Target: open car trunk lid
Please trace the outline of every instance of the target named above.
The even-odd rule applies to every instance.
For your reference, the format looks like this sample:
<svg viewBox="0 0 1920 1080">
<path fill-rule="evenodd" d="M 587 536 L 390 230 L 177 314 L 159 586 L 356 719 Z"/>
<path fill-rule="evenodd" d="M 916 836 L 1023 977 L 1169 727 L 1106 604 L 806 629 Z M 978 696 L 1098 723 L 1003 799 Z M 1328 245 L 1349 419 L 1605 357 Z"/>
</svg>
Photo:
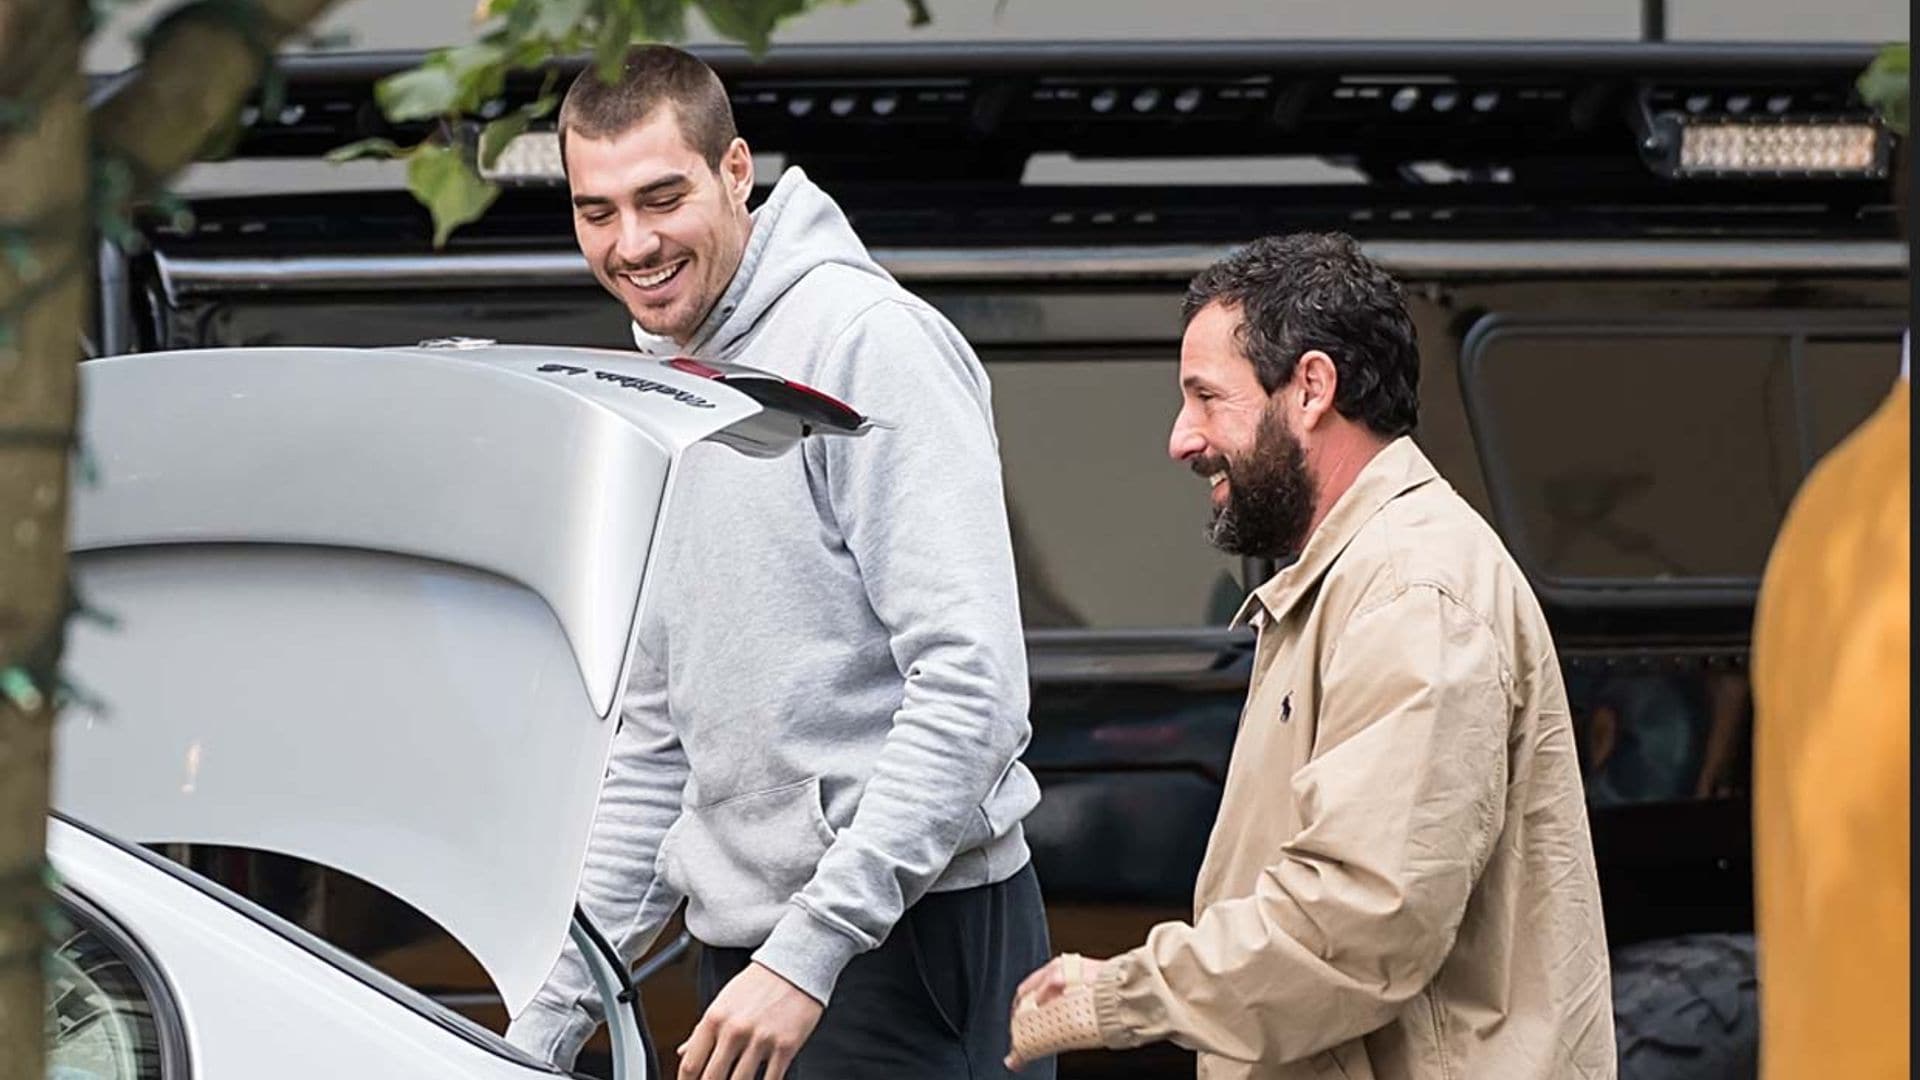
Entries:
<svg viewBox="0 0 1920 1080">
<path fill-rule="evenodd" d="M 566 349 L 478 347 L 453 350 L 240 349 L 124 356 L 83 365 L 84 443 L 100 478 L 76 486 L 71 543 L 78 591 L 116 624 L 74 623 L 67 670 L 105 710 L 69 709 L 57 733 L 54 805 L 130 842 L 217 844 L 284 853 L 350 873 L 389 891 L 438 922 L 483 964 L 513 1014 L 523 1010 L 556 961 L 567 931 L 652 559 L 682 451 L 710 439 L 762 457 L 784 452 L 810 430 L 862 430 L 856 414 L 800 415 L 760 403 L 713 372 L 623 354 Z"/>
</svg>

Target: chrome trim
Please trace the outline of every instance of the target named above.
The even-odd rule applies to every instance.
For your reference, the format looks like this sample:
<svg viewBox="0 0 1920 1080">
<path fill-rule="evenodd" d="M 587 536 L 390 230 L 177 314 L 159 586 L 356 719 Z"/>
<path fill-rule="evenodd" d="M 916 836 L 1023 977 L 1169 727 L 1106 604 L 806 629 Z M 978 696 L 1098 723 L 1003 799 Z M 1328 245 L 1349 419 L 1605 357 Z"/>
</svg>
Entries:
<svg viewBox="0 0 1920 1080">
<path fill-rule="evenodd" d="M 1368 255 L 1402 277 L 1466 276 L 1516 274 L 1618 274 L 1759 273 L 1804 271 L 1902 273 L 1908 269 L 1907 247 L 1898 241 L 1544 240 L 1454 242 L 1385 240 L 1362 243 Z M 191 297 L 246 292 L 476 288 L 591 285 L 593 280 L 578 252 L 495 254 L 309 256 L 236 258 L 154 255 L 169 302 Z M 1145 245 L 999 249 L 935 248 L 878 248 L 872 253 L 895 277 L 908 282 L 990 282 L 1160 280 L 1182 282 L 1232 250 L 1226 245 Z"/>
<path fill-rule="evenodd" d="M 664 968 L 673 964 L 689 953 L 694 942 L 691 932 L 682 930 L 672 942 L 649 957 L 634 970 L 631 980 L 636 984 L 643 983 Z"/>
<path fill-rule="evenodd" d="M 1188 628 L 1094 629 L 1071 628 L 1029 630 L 1026 634 L 1030 680 L 1037 685 L 1140 683 L 1176 683 L 1193 689 L 1242 688 L 1246 680 L 1246 664 L 1257 638 L 1251 630 L 1215 626 Z"/>
<path fill-rule="evenodd" d="M 119 245 L 110 240 L 102 239 L 99 245 L 97 259 L 98 285 L 97 355 L 117 355 L 133 350 L 137 336 L 132 315 L 131 300 L 132 291 L 127 254 Z"/>
<path fill-rule="evenodd" d="M 1214 653 L 1252 644 L 1256 636 L 1251 630 L 1213 626 L 1188 628 L 1149 628 L 1099 629 L 1065 628 L 1030 629 L 1024 634 L 1029 653 L 1094 654 L 1156 653 L 1180 651 Z"/>
</svg>

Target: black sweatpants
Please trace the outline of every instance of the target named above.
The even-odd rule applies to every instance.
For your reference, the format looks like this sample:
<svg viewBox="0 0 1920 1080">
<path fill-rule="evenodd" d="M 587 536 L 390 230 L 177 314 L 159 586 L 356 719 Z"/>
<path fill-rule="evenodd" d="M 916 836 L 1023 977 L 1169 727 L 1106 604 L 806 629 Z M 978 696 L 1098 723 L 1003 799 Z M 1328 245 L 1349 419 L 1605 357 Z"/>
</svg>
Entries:
<svg viewBox="0 0 1920 1080">
<path fill-rule="evenodd" d="M 1051 957 L 1038 880 L 1030 865 L 1000 884 L 927 895 L 910 908 L 879 948 L 855 957 L 843 972 L 819 1023 L 787 1075 L 796 1080 L 921 1080 L 977 1080 L 1018 1076 L 1025 1080 L 1052 1080 L 1056 1071 L 1051 1058 L 1013 1075 L 1002 1064 L 1009 1048 L 1009 1020 L 1013 995 L 1020 982 Z M 751 961 L 752 949 L 702 947 L 697 980 L 702 1010 Z"/>
</svg>

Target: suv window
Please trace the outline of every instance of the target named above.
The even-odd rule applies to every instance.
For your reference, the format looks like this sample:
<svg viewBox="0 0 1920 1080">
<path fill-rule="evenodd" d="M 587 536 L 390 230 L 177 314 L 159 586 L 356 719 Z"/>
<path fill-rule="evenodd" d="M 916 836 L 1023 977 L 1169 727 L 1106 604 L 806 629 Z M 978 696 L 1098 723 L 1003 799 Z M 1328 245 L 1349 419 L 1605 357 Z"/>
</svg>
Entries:
<svg viewBox="0 0 1920 1080">
<path fill-rule="evenodd" d="M 1470 334 L 1462 349 L 1462 377 L 1495 512 L 1504 534 L 1531 571 L 1551 584 L 1756 582 L 1779 524 L 1806 471 L 1879 403 L 1899 369 L 1899 335 L 1883 316 L 1743 313 L 1639 324 L 1485 319 Z"/>
<path fill-rule="evenodd" d="M 1206 485 L 1166 456 L 1166 438 L 1179 405 L 1175 344 L 1158 350 L 984 349 L 981 355 L 990 376 L 1026 625 L 1029 629 L 1136 629 L 1225 625 L 1243 600 L 1238 561 L 1211 548 L 1201 536 L 1209 514 Z"/>
</svg>

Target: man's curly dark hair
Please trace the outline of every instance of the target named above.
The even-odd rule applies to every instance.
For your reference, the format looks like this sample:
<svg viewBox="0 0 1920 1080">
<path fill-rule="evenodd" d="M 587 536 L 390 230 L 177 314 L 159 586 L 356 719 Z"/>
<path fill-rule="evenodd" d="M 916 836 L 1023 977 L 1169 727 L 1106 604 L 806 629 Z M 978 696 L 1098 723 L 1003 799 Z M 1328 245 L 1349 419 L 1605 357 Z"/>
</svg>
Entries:
<svg viewBox="0 0 1920 1080">
<path fill-rule="evenodd" d="M 1182 313 L 1188 323 L 1204 308 L 1215 302 L 1240 311 L 1239 340 L 1268 394 L 1291 380 L 1300 355 L 1317 348 L 1332 357 L 1338 378 L 1334 405 L 1339 414 L 1389 438 L 1411 433 L 1418 423 L 1419 356 L 1415 331 L 1400 285 L 1362 253 L 1353 237 L 1340 233 L 1303 233 L 1259 239 L 1199 273 L 1189 286 Z"/>
</svg>

